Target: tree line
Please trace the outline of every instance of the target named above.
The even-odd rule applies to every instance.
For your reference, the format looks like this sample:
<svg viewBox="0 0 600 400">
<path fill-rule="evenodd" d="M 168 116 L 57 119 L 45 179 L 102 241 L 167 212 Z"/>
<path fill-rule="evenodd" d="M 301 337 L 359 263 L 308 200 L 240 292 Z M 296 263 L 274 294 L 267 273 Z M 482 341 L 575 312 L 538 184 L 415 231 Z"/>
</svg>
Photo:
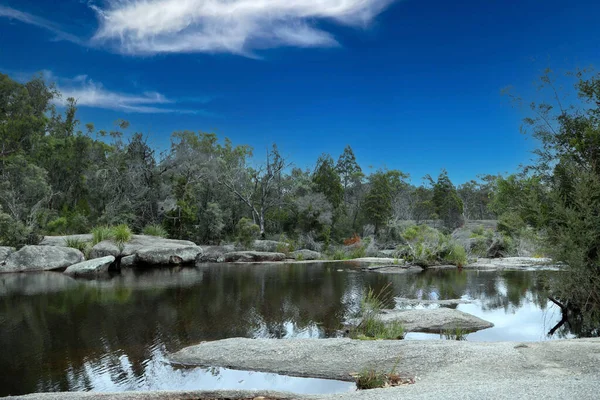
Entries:
<svg viewBox="0 0 600 400">
<path fill-rule="evenodd" d="M 148 143 L 144 134 L 127 132 L 129 125 L 125 120 L 117 120 L 112 131 L 99 130 L 91 123 L 83 124 L 78 120 L 76 99 L 68 98 L 64 109 L 57 109 L 54 102 L 61 94 L 39 76 L 26 83 L 16 82 L 6 75 L 0 75 L 0 239 L 2 243 L 19 246 L 33 242 L 43 234 L 87 233 L 93 226 L 125 223 L 139 233 L 148 225 L 161 224 L 172 238 L 188 239 L 200 243 L 217 243 L 235 238 L 239 230 L 254 229 L 260 237 L 304 234 L 324 243 L 339 242 L 354 235 L 387 235 L 397 221 L 441 220 L 448 231 L 460 225 L 464 217 L 476 219 L 496 218 L 488 205 L 496 177 L 490 176 L 455 187 L 444 170 L 437 179 L 426 177 L 424 186 L 411 185 L 408 175 L 398 170 L 380 169 L 367 174 L 360 166 L 351 147 L 347 145 L 336 161 L 330 154 L 322 154 L 311 169 L 296 168 L 274 144 L 263 160 L 255 159 L 250 145 L 237 145 L 212 133 L 188 131 L 180 131 L 172 133 L 170 150 L 159 154 Z"/>
</svg>

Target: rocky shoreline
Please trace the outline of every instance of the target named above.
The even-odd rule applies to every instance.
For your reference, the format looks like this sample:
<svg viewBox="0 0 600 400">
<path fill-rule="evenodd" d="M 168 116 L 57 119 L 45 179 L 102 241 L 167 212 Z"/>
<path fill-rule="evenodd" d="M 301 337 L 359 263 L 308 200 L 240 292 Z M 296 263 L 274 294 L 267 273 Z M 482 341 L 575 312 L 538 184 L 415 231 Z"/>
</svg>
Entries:
<svg viewBox="0 0 600 400">
<path fill-rule="evenodd" d="M 84 243 L 92 240 L 91 235 L 75 235 L 71 236 L 46 236 L 39 245 L 25 246 L 18 250 L 8 247 L 0 247 L 0 273 L 30 272 L 39 271 L 64 271 L 72 276 L 90 278 L 106 274 L 110 270 L 125 268 L 145 268 L 186 265 L 193 266 L 201 266 L 207 263 L 219 263 L 223 262 L 251 264 L 272 263 L 341 262 L 354 263 L 365 271 L 388 274 L 422 273 L 424 268 L 406 263 L 402 260 L 386 257 L 365 257 L 346 260 L 325 260 L 321 253 L 305 249 L 284 253 L 286 243 L 266 240 L 256 240 L 253 245 L 254 250 L 236 250 L 234 245 L 216 246 L 201 246 L 189 241 L 167 239 L 142 235 L 134 235 L 132 240 L 119 246 L 111 241 L 102 241 L 90 248 L 87 259 L 81 251 L 67 246 L 70 241 L 80 241 Z M 515 270 L 559 270 L 560 266 L 546 258 L 506 257 L 504 258 L 480 258 L 473 262 L 464 266 L 465 269 L 496 270 L 510 269 Z M 426 269 L 457 269 L 455 265 L 435 265 Z"/>
</svg>

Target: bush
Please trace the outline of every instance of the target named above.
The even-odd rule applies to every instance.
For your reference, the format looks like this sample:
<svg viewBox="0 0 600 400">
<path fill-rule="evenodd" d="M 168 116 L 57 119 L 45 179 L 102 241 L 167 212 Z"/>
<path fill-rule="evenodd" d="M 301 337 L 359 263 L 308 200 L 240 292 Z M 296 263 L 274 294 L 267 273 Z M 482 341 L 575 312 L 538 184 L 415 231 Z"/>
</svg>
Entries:
<svg viewBox="0 0 600 400">
<path fill-rule="evenodd" d="M 251 220 L 245 217 L 240 219 L 236 227 L 237 233 L 237 240 L 243 247 L 247 249 L 252 247 L 254 240 L 258 238 L 260 234 L 260 227 Z"/>
<path fill-rule="evenodd" d="M 444 260 L 450 264 L 455 265 L 459 267 L 463 267 L 467 262 L 467 254 L 465 249 L 461 244 L 455 243 L 450 247 L 450 251 L 444 256 Z"/>
<path fill-rule="evenodd" d="M 19 248 L 25 245 L 37 244 L 42 240 L 33 229 L 26 226 L 22 222 L 13 220 L 8 214 L 0 212 L 0 245 Z"/>
<path fill-rule="evenodd" d="M 46 225 L 46 231 L 50 234 L 62 234 L 66 233 L 68 222 L 66 217 L 58 217 L 51 221 Z"/>
<path fill-rule="evenodd" d="M 113 228 L 112 229 L 114 239 L 118 244 L 122 244 L 130 241 L 132 237 L 132 233 L 128 225 L 124 224 L 120 224 Z"/>
<path fill-rule="evenodd" d="M 498 231 L 512 237 L 518 234 L 522 230 L 526 228 L 526 224 L 522 218 L 516 212 L 510 211 L 501 215 L 498 220 L 498 225 L 497 227 Z"/>
<path fill-rule="evenodd" d="M 164 227 L 162 225 L 158 224 L 150 224 L 143 228 L 142 233 L 145 235 L 159 237 L 166 238 L 168 237 L 168 233 Z"/>
</svg>

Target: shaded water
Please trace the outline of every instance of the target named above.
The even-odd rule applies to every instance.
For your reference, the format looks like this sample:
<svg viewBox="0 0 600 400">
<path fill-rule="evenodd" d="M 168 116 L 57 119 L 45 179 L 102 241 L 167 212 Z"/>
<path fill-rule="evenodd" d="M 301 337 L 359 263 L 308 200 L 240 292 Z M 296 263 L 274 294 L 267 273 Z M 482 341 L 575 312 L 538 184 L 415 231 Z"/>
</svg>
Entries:
<svg viewBox="0 0 600 400">
<path fill-rule="evenodd" d="M 76 281 L 59 273 L 21 274 L 0 274 L 0 395 L 19 394 L 41 391 L 93 390 L 104 391 L 166 389 L 272 389 L 311 393 L 327 393 L 351 390 L 352 384 L 332 381 L 313 380 L 222 369 L 178 369 L 165 362 L 167 353 L 198 342 L 232 337 L 321 338 L 337 336 L 344 320 L 357 309 L 360 297 L 367 287 L 380 289 L 390 282 L 395 296 L 428 299 L 474 299 L 475 303 L 458 305 L 458 309 L 477 315 L 494 323 L 496 327 L 469 335 L 467 340 L 546 340 L 548 331 L 561 317 L 559 310 L 548 302 L 543 288 L 546 277 L 557 272 L 516 271 L 490 272 L 444 270 L 408 275 L 385 275 L 363 272 L 350 264 L 314 264 L 287 265 L 214 265 L 193 269 L 163 269 L 141 272 L 127 271 L 106 281 Z M 408 339 L 439 339 L 439 335 L 409 334 Z M 573 336 L 563 327 L 553 338 Z"/>
</svg>

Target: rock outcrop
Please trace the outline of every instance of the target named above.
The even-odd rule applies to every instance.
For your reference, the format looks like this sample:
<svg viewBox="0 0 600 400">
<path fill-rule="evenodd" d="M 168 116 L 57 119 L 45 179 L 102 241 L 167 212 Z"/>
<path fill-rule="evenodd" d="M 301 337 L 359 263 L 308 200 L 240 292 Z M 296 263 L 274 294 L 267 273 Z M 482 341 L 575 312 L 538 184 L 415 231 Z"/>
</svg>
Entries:
<svg viewBox="0 0 600 400">
<path fill-rule="evenodd" d="M 286 259 L 286 255 L 282 253 L 270 252 L 244 251 L 237 252 L 226 253 L 224 257 L 225 262 L 275 262 L 282 261 Z"/>
<path fill-rule="evenodd" d="M 225 261 L 225 254 L 231 252 L 235 251 L 235 245 L 226 245 L 222 246 L 204 246 L 202 254 L 198 255 L 196 259 L 196 264 L 209 263 L 219 263 Z"/>
<path fill-rule="evenodd" d="M 0 265 L 0 272 L 24 272 L 33 271 L 56 270 L 63 269 L 80 262 L 84 261 L 84 256 L 79 250 L 67 247 L 55 246 L 24 246 L 24 247 L 8 256 L 3 265 Z"/>
<path fill-rule="evenodd" d="M 96 277 L 103 274 L 107 273 L 111 264 L 115 262 L 115 257 L 111 256 L 104 257 L 85 261 L 69 266 L 64 272 L 64 274 L 74 277 Z"/>
<path fill-rule="evenodd" d="M 198 256 L 202 254 L 202 248 L 195 246 L 188 246 L 146 247 L 137 250 L 135 261 L 136 265 L 146 265 L 150 266 L 169 265 L 177 265 L 193 263 Z"/>
<path fill-rule="evenodd" d="M 276 252 L 287 251 L 289 248 L 289 244 L 284 242 L 275 241 L 269 240 L 255 240 L 253 244 L 253 250 L 260 252 Z"/>
<path fill-rule="evenodd" d="M 305 249 L 301 249 L 290 253 L 291 257 L 295 259 L 296 260 L 319 260 L 323 259 L 321 253 L 319 252 L 314 251 Z"/>
<path fill-rule="evenodd" d="M 474 263 L 468 264 L 465 268 L 498 270 L 503 269 L 533 269 L 556 270 L 560 269 L 552 259 L 546 258 L 518 257 L 507 257 L 505 258 L 480 258 Z"/>
<path fill-rule="evenodd" d="M 74 234 L 76 235 L 58 236 L 45 236 L 39 245 L 50 246 L 63 246 L 63 247 L 67 246 L 67 240 L 78 240 L 82 242 L 92 242 L 93 238 L 93 234 Z"/>
<path fill-rule="evenodd" d="M 173 248 L 194 247 L 197 245 L 191 241 L 167 239 L 158 237 L 143 235 L 133 235 L 132 239 L 128 242 L 124 243 L 121 249 L 117 244 L 110 240 L 102 241 L 94 246 L 90 254 L 91 258 L 98 258 L 111 255 L 115 257 L 121 256 L 124 257 L 136 254 L 140 250 L 144 248 Z"/>
<path fill-rule="evenodd" d="M 13 247 L 0 246 L 0 264 L 1 264 L 8 258 L 10 254 L 14 253 L 17 250 Z"/>
</svg>

